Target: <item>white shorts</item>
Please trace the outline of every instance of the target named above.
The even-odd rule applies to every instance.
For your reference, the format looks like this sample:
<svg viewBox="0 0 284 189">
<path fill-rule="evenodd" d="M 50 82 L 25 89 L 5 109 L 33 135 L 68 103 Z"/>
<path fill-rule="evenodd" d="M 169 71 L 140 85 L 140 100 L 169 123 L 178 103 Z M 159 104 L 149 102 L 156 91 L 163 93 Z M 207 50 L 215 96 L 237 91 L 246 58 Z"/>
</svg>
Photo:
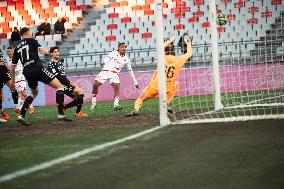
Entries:
<svg viewBox="0 0 284 189">
<path fill-rule="evenodd" d="M 26 81 L 24 80 L 18 80 L 20 81 L 15 81 L 15 87 L 17 91 L 17 92 L 21 92 L 25 90 L 26 90 Z"/>
<path fill-rule="evenodd" d="M 109 84 L 116 83 L 120 83 L 120 81 L 117 73 L 116 73 L 109 71 L 101 71 L 97 76 L 95 80 L 99 81 L 101 83 L 105 83 L 106 80 L 107 82 L 108 80 Z"/>
</svg>

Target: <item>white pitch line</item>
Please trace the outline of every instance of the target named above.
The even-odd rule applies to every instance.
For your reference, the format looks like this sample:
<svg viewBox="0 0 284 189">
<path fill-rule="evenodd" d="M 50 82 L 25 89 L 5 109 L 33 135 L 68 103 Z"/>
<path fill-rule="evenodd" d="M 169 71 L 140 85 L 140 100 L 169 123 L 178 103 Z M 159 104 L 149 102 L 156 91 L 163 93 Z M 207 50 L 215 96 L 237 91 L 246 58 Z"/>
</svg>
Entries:
<svg viewBox="0 0 284 189">
<path fill-rule="evenodd" d="M 14 172 L 0 177 L 0 183 L 8 181 L 16 178 L 22 176 L 38 171 L 49 168 L 57 164 L 70 160 L 77 158 L 90 153 L 93 152 L 101 150 L 106 148 L 112 146 L 131 140 L 135 139 L 141 136 L 151 133 L 164 127 L 166 126 L 156 126 L 156 127 L 149 129 L 143 131 L 117 140 L 97 145 L 94 146 L 65 156 L 52 160 L 35 165 L 31 167 L 20 170 Z"/>
</svg>

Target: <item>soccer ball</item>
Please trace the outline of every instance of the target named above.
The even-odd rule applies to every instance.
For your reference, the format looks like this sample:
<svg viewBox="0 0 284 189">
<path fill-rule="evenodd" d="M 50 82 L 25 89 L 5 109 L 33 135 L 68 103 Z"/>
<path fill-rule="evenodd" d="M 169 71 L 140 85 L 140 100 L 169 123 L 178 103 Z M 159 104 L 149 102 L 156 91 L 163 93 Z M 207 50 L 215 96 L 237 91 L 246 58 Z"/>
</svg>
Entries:
<svg viewBox="0 0 284 189">
<path fill-rule="evenodd" d="M 217 14 L 217 16 L 216 21 L 219 26 L 225 25 L 227 23 L 227 19 L 226 15 L 222 14 L 224 13 L 221 13 Z"/>
</svg>

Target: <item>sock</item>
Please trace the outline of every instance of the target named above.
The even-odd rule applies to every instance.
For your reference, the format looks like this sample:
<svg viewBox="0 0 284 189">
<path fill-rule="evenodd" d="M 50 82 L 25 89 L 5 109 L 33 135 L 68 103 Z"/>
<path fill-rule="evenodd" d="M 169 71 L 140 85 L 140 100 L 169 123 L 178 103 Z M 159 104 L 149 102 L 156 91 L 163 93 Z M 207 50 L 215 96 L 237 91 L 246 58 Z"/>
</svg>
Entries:
<svg viewBox="0 0 284 189">
<path fill-rule="evenodd" d="M 74 100 L 65 105 L 64 108 L 65 110 L 75 106 L 77 105 L 77 99 L 74 99 Z"/>
<path fill-rule="evenodd" d="M 137 110 L 137 113 L 139 111 L 142 106 L 143 102 L 143 101 L 140 97 L 136 99 L 138 100 L 135 101 L 135 110 Z"/>
<path fill-rule="evenodd" d="M 34 98 L 32 96 L 28 96 L 25 100 L 21 109 L 21 113 L 22 117 L 25 117 L 25 115 L 28 109 L 30 104 L 33 102 Z"/>
<path fill-rule="evenodd" d="M 11 90 L 12 95 L 12 99 L 13 99 L 15 107 L 16 106 L 18 106 L 18 92 L 17 91 L 13 91 L 13 93 Z"/>
<path fill-rule="evenodd" d="M 23 105 L 24 99 L 26 98 L 24 98 L 19 95 L 18 100 L 18 108 L 21 109 Z"/>
<path fill-rule="evenodd" d="M 0 96 L 0 108 L 1 112 L 3 112 L 2 107 L 2 101 L 3 99 L 2 98 L 4 97 Z"/>
<path fill-rule="evenodd" d="M 96 95 L 93 94 L 92 101 L 92 106 L 96 106 Z"/>
<path fill-rule="evenodd" d="M 117 95 L 114 99 L 114 107 L 119 106 L 119 97 Z"/>
<path fill-rule="evenodd" d="M 63 89 L 58 89 L 56 92 L 56 101 L 58 109 L 58 113 L 61 115 L 64 115 L 64 110 L 63 112 L 64 104 L 64 93 Z"/>
<path fill-rule="evenodd" d="M 84 94 L 80 94 L 79 96 L 78 94 L 77 103 L 77 108 L 76 113 L 79 113 L 81 110 L 83 104 L 83 100 Z"/>
</svg>

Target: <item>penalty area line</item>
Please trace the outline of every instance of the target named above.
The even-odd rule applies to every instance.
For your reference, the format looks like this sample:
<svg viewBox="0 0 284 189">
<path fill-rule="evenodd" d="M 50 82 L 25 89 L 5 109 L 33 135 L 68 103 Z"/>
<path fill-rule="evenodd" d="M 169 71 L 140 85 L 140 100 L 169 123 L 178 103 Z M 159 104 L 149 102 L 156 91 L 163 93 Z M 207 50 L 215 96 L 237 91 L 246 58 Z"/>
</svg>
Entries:
<svg viewBox="0 0 284 189">
<path fill-rule="evenodd" d="M 27 175 L 37 171 L 43 170 L 64 162 L 70 160 L 78 158 L 84 155 L 86 155 L 90 153 L 105 149 L 109 147 L 129 141 L 153 132 L 162 128 L 167 127 L 165 126 L 157 126 L 150 129 L 145 130 L 141 132 L 125 137 L 114 141 L 108 142 L 101 144 L 95 145 L 89 148 L 84 149 L 74 153 L 69 154 L 59 158 L 48 161 L 38 164 L 34 165 L 34 166 L 19 170 L 12 173 L 1 176 L 0 177 L 0 183 L 8 181 L 14 179 L 18 177 Z"/>
</svg>

